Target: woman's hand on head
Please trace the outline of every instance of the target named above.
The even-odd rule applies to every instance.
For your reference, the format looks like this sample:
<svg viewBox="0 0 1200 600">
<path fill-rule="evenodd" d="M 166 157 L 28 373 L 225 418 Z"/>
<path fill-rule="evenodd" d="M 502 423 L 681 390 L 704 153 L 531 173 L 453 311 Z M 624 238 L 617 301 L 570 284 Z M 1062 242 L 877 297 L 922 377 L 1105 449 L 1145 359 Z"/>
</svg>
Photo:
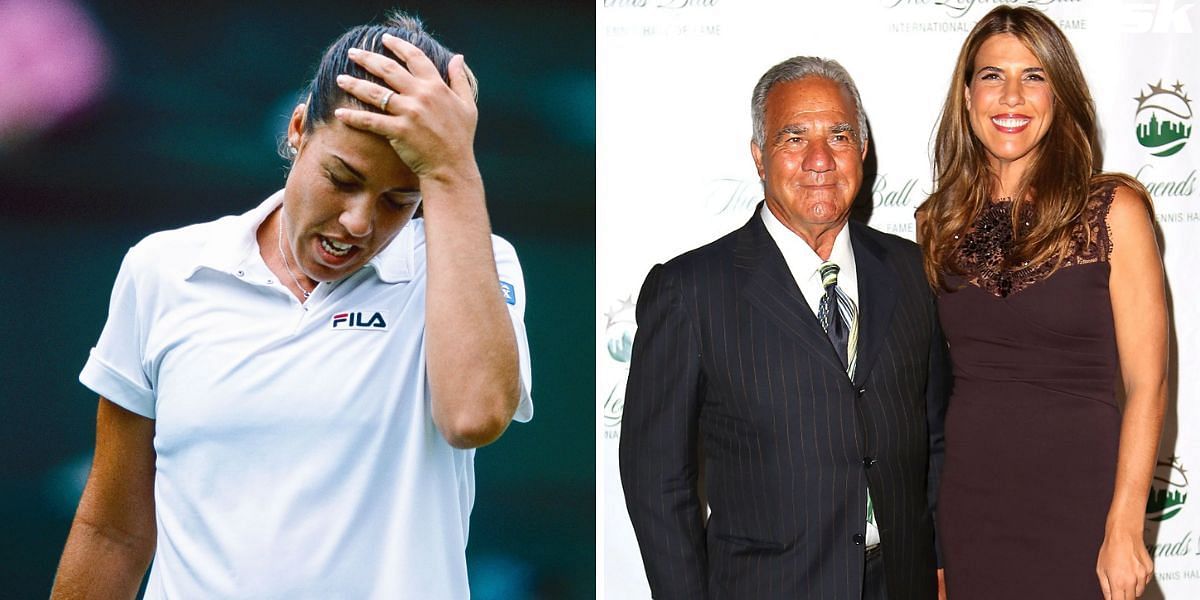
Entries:
<svg viewBox="0 0 1200 600">
<path fill-rule="evenodd" d="M 383 44 L 403 60 L 403 64 L 380 54 L 357 49 L 351 50 L 350 59 L 385 82 L 386 86 L 345 75 L 338 76 L 339 87 L 366 104 L 385 108 L 386 114 L 341 107 L 335 111 L 335 117 L 349 126 L 385 137 L 403 161 L 421 179 L 451 180 L 457 177 L 479 177 L 473 151 L 473 142 L 478 113 L 468 71 L 462 55 L 453 56 L 448 67 L 450 85 L 446 85 L 432 61 L 418 48 L 405 40 L 384 34 Z"/>
</svg>

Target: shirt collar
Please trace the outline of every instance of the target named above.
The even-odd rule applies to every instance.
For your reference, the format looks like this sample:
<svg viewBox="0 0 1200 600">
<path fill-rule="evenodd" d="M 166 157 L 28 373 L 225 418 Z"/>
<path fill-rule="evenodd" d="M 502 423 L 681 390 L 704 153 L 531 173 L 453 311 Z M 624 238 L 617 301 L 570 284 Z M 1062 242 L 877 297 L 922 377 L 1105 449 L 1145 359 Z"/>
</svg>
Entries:
<svg viewBox="0 0 1200 600">
<path fill-rule="evenodd" d="M 819 267 L 824 261 L 808 244 L 805 240 L 785 226 L 769 209 L 764 202 L 761 212 L 761 217 L 768 232 L 779 247 L 791 271 L 798 277 L 806 275 L 808 279 L 819 278 Z M 849 224 L 845 223 L 836 236 L 828 260 L 838 265 L 841 273 L 855 273 L 855 263 L 850 241 Z"/>
<path fill-rule="evenodd" d="M 411 280 L 414 276 L 418 245 L 418 240 L 424 241 L 423 219 L 415 218 L 408 222 L 392 241 L 367 263 L 366 267 L 372 267 L 380 280 L 386 283 L 398 283 Z"/>
<path fill-rule="evenodd" d="M 283 203 L 284 190 L 278 190 L 249 212 L 223 218 L 214 223 L 215 230 L 204 243 L 202 251 L 194 269 L 189 273 L 189 277 L 202 267 L 232 274 L 245 269 L 251 261 L 262 262 L 257 241 L 257 231 L 266 218 Z M 364 266 L 372 268 L 380 280 L 386 283 L 399 283 L 413 278 L 418 236 L 423 238 L 423 223 L 421 219 L 412 219 L 391 242 Z"/>
</svg>

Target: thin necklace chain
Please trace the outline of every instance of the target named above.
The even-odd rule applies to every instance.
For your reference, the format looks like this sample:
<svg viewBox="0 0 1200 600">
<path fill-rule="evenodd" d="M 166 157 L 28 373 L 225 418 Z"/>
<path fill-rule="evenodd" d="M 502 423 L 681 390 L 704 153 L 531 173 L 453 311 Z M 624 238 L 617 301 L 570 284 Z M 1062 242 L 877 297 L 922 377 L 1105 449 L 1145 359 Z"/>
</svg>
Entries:
<svg viewBox="0 0 1200 600">
<path fill-rule="evenodd" d="M 289 266 L 284 248 L 283 241 L 285 229 L 285 220 L 282 207 L 280 207 L 278 235 L 278 244 L 281 257 L 284 263 L 285 269 L 296 285 L 302 292 L 305 299 L 310 297 L 311 292 L 302 285 Z"/>
</svg>

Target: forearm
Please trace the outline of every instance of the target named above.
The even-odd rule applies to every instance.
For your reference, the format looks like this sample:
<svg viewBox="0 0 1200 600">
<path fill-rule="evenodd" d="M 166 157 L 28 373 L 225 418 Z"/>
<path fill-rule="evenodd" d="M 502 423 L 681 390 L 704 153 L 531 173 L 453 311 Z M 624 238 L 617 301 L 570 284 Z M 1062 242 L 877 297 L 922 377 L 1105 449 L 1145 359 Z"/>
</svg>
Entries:
<svg viewBox="0 0 1200 600">
<path fill-rule="evenodd" d="M 422 180 L 427 248 L 428 282 L 426 304 L 426 352 L 435 424 L 452 445 L 463 448 L 481 446 L 496 440 L 511 420 L 520 397 L 516 339 L 499 284 L 481 178 L 473 162 Z"/>
<path fill-rule="evenodd" d="M 153 536 L 136 536 L 107 531 L 95 526 L 78 516 L 72 526 L 56 575 L 51 595 L 52 600 L 114 599 L 135 597 L 154 551 L 155 541 Z"/>
<path fill-rule="evenodd" d="M 1156 460 L 1166 403 L 1166 388 L 1165 381 L 1135 387 L 1129 391 L 1122 420 L 1118 458 L 1113 497 L 1105 528 L 1110 531 L 1119 528 L 1129 531 L 1142 532 L 1148 494 Z"/>
</svg>

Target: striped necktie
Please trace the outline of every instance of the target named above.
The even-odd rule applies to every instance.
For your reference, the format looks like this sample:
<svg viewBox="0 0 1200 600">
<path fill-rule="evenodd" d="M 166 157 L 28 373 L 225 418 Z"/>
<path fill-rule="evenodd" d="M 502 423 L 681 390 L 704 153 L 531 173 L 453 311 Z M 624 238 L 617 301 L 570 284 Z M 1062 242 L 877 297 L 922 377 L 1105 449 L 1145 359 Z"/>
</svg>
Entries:
<svg viewBox="0 0 1200 600">
<path fill-rule="evenodd" d="M 853 378 L 856 364 L 856 348 L 858 333 L 857 306 L 837 284 L 837 276 L 840 269 L 836 264 L 825 260 L 819 268 L 825 292 L 818 307 L 818 318 L 825 329 L 851 379 Z M 875 519 L 873 501 L 868 488 L 867 495 L 866 520 L 868 524 L 868 543 L 878 544 L 878 531 Z M 837 306 L 839 310 L 830 310 L 830 305 Z"/>
<path fill-rule="evenodd" d="M 856 347 L 858 334 L 857 311 L 856 305 L 837 284 L 839 266 L 827 260 L 820 265 L 819 270 L 825 292 L 821 299 L 818 310 L 818 318 L 830 339 L 849 376 L 853 377 L 856 360 Z M 831 310 L 831 306 L 836 306 L 838 310 Z"/>
</svg>

